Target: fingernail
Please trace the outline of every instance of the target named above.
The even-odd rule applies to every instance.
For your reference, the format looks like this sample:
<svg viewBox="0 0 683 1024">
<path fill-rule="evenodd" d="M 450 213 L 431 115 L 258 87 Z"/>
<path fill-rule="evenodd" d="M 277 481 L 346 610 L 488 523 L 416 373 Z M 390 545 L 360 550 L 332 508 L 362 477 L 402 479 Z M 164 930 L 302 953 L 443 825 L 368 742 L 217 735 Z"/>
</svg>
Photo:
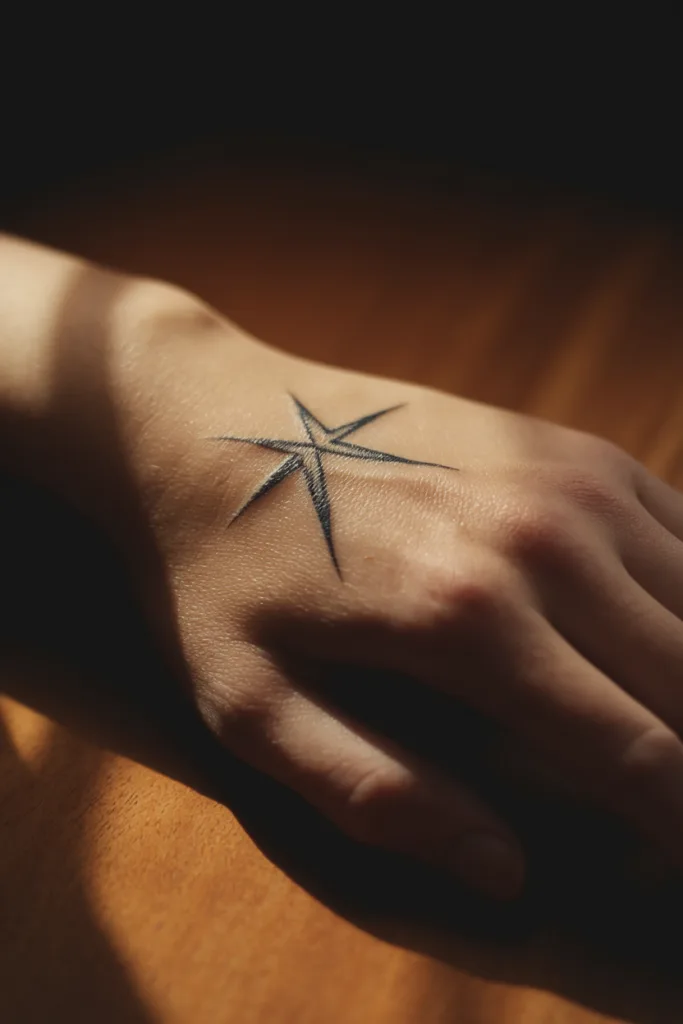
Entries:
<svg viewBox="0 0 683 1024">
<path fill-rule="evenodd" d="M 462 838 L 454 848 L 451 860 L 453 869 L 463 882 L 495 899 L 502 900 L 511 900 L 518 896 L 522 887 L 524 875 L 524 866 L 522 854 L 516 845 L 503 838 L 491 833 L 470 833 Z"/>
</svg>

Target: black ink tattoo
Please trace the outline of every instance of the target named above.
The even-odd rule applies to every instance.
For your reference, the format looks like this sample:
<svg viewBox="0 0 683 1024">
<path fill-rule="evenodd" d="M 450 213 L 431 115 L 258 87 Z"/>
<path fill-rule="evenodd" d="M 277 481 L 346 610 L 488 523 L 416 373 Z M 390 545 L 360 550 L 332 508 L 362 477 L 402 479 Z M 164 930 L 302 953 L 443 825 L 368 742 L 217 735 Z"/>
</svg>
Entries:
<svg viewBox="0 0 683 1024">
<path fill-rule="evenodd" d="M 233 515 L 231 522 L 243 514 L 248 507 L 293 473 L 302 471 L 312 501 L 334 566 L 341 579 L 341 572 L 332 537 L 330 504 L 322 456 L 331 455 L 372 462 L 382 462 L 441 468 L 452 470 L 456 468 L 436 463 L 420 461 L 365 447 L 343 440 L 364 426 L 384 415 L 403 407 L 399 405 L 378 411 L 337 427 L 328 428 L 292 395 L 298 416 L 306 434 L 306 440 L 292 440 L 261 438 L 251 438 L 229 435 L 224 435 L 210 439 L 219 442 L 229 441 L 245 443 L 282 453 L 287 456 L 269 475 Z"/>
</svg>

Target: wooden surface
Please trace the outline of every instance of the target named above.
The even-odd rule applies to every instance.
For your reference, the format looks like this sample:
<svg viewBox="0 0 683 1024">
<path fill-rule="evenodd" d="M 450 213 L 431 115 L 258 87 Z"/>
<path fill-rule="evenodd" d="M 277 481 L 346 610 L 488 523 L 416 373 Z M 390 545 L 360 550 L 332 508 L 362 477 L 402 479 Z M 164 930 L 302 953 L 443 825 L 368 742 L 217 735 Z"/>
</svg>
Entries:
<svg viewBox="0 0 683 1024">
<path fill-rule="evenodd" d="M 660 917 L 619 905 L 621 940 L 632 926 L 635 944 L 588 946 L 595 929 L 588 910 L 579 939 L 545 927 L 508 939 L 466 938 L 459 924 L 343 909 L 263 843 L 257 844 L 224 803 L 188 785 L 192 774 L 173 769 L 128 736 L 124 722 L 101 728 L 62 711 L 58 694 L 67 670 L 13 656 L 4 660 L 0 686 L 38 708 L 32 711 L 10 696 L 0 700 L 0 1020 L 5 1024 L 81 1021 L 176 1024 L 519 1024 L 586 1024 L 599 1021 L 680 1022 L 683 1018 L 676 935 L 659 935 Z M 409 184 L 389 168 L 365 172 L 261 163 L 230 167 L 202 154 L 172 165 L 150 165 L 48 197 L 17 214 L 11 227 L 40 240 L 134 271 L 172 279 L 197 292 L 254 334 L 311 358 L 424 383 L 588 429 L 611 437 L 668 479 L 683 485 L 683 246 L 672 227 L 569 202 L 520 200 L 485 187 L 429 185 L 425 173 Z M 674 953 L 669 966 L 663 953 L 645 963 L 641 951 L 657 945 Z"/>
</svg>

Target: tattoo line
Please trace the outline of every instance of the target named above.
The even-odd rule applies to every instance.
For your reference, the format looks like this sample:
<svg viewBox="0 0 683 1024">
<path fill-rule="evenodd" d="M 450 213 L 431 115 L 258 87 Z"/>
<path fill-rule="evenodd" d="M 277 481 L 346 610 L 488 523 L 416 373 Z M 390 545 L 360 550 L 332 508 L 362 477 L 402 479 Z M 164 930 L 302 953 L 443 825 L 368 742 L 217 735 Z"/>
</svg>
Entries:
<svg viewBox="0 0 683 1024">
<path fill-rule="evenodd" d="M 333 541 L 331 525 L 331 508 L 322 456 L 332 455 L 372 462 L 385 462 L 456 470 L 456 467 L 406 458 L 343 440 L 364 426 L 389 413 L 404 406 L 397 405 L 369 414 L 337 427 L 328 428 L 295 397 L 291 395 L 300 421 L 306 434 L 306 440 L 291 440 L 223 435 L 209 439 L 218 442 L 236 442 L 254 445 L 285 454 L 286 458 L 274 469 L 232 516 L 231 523 L 244 513 L 254 502 L 295 472 L 302 472 L 323 533 L 329 554 L 338 576 L 342 576 Z"/>
</svg>

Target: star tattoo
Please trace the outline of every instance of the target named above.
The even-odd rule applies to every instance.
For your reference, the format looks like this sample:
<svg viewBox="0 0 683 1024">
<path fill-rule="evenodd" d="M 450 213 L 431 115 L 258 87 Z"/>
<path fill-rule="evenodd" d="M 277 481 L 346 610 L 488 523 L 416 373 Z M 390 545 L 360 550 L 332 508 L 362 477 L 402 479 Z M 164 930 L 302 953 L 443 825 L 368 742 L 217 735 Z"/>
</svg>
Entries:
<svg viewBox="0 0 683 1024">
<path fill-rule="evenodd" d="M 330 456 L 380 463 L 393 463 L 455 470 L 456 467 L 411 459 L 359 445 L 344 439 L 379 418 L 404 406 L 398 405 L 383 409 L 336 427 L 327 427 L 292 394 L 291 396 L 306 439 L 293 440 L 223 435 L 209 439 L 218 442 L 235 442 L 253 445 L 280 453 L 285 456 L 260 485 L 233 514 L 231 524 L 256 501 L 292 474 L 302 471 L 332 562 L 338 575 L 342 576 L 333 540 L 331 520 L 331 509 L 323 459 Z"/>
</svg>

